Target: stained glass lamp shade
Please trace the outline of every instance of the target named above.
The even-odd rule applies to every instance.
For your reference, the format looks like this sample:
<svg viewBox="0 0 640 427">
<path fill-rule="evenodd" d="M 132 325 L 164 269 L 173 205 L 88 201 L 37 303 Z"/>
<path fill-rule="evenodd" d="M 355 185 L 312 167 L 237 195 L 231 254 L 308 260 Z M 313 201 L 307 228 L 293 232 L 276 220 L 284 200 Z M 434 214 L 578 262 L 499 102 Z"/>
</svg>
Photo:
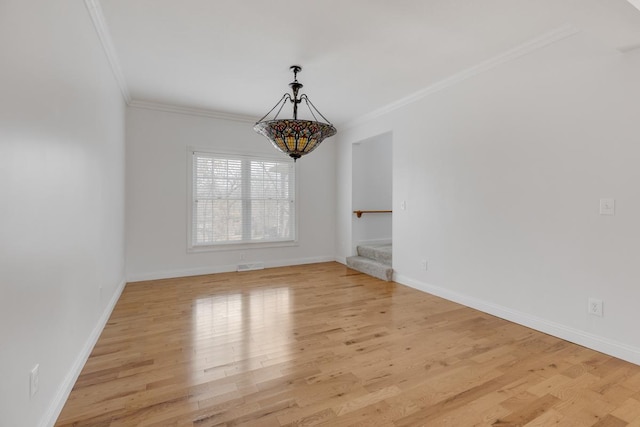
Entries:
<svg viewBox="0 0 640 427">
<path fill-rule="evenodd" d="M 337 130 L 315 107 L 305 93 L 298 98 L 298 92 L 303 86 L 297 79 L 297 73 L 301 70 L 301 66 L 290 66 L 294 74 L 294 81 L 288 85 L 292 88 L 293 97 L 287 92 L 268 113 L 255 124 L 254 130 L 268 138 L 271 143 L 279 150 L 296 160 L 302 156 L 309 153 L 319 146 L 323 140 L 336 134 Z M 308 120 L 298 120 L 297 115 L 298 104 L 304 101 L 312 115 L 316 119 L 315 112 L 327 122 Z M 277 119 L 278 115 L 288 100 L 293 104 L 293 119 Z M 264 119 L 279 106 L 280 106 L 273 120 Z"/>
</svg>

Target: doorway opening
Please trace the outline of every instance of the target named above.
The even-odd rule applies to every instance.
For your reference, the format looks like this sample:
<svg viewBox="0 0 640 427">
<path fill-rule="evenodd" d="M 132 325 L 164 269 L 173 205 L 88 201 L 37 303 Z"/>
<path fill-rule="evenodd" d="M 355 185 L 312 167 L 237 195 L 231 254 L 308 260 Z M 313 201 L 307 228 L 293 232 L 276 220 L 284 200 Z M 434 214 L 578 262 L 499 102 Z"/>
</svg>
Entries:
<svg viewBox="0 0 640 427">
<path fill-rule="evenodd" d="M 347 266 L 385 280 L 391 280 L 392 268 L 392 147 L 392 133 L 388 132 L 353 144 L 352 149 L 352 207 L 354 212 L 352 216 L 352 252 L 354 256 L 347 258 Z"/>
</svg>

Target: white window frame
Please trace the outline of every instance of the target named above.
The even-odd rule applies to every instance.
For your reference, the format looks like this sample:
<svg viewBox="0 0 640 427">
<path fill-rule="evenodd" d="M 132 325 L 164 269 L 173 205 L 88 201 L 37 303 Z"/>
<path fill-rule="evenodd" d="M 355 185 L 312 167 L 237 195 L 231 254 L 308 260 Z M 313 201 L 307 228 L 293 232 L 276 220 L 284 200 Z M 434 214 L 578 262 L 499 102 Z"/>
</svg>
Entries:
<svg viewBox="0 0 640 427">
<path fill-rule="evenodd" d="M 194 198 L 194 175 L 193 160 L 195 153 L 202 153 L 211 155 L 224 157 L 263 161 L 283 161 L 283 157 L 275 155 L 259 153 L 255 154 L 249 154 L 245 152 L 239 152 L 215 150 L 209 148 L 187 147 L 187 216 L 186 220 L 187 226 L 187 252 L 206 252 L 266 248 L 298 246 L 298 220 L 299 214 L 298 181 L 298 174 L 297 163 L 293 162 L 295 175 L 294 180 L 294 206 L 295 214 L 293 230 L 294 234 L 293 239 L 280 241 L 232 242 L 223 242 L 204 245 L 198 244 L 194 246 L 193 235 L 194 218 L 193 214 Z"/>
</svg>

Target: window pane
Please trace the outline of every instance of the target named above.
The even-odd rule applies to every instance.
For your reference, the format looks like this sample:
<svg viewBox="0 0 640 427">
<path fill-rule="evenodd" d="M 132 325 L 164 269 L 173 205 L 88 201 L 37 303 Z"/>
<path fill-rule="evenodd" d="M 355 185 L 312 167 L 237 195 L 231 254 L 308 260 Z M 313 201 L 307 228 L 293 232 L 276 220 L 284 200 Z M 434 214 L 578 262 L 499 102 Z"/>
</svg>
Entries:
<svg viewBox="0 0 640 427">
<path fill-rule="evenodd" d="M 287 160 L 279 161 L 221 155 L 210 153 L 194 153 L 193 164 L 193 179 L 192 206 L 193 212 L 192 245 L 208 245 L 221 243 L 295 240 L 294 188 L 293 186 L 295 170 L 292 162 Z"/>
</svg>

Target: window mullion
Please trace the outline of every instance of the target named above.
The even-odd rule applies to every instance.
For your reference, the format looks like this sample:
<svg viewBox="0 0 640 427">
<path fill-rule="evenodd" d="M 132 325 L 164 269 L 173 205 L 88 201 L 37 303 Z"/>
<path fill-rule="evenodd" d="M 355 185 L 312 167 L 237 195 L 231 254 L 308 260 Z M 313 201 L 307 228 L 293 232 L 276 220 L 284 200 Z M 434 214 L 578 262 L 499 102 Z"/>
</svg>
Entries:
<svg viewBox="0 0 640 427">
<path fill-rule="evenodd" d="M 251 161 L 246 159 L 242 160 L 242 241 L 250 241 L 252 238 L 252 206 L 251 183 Z"/>
</svg>

